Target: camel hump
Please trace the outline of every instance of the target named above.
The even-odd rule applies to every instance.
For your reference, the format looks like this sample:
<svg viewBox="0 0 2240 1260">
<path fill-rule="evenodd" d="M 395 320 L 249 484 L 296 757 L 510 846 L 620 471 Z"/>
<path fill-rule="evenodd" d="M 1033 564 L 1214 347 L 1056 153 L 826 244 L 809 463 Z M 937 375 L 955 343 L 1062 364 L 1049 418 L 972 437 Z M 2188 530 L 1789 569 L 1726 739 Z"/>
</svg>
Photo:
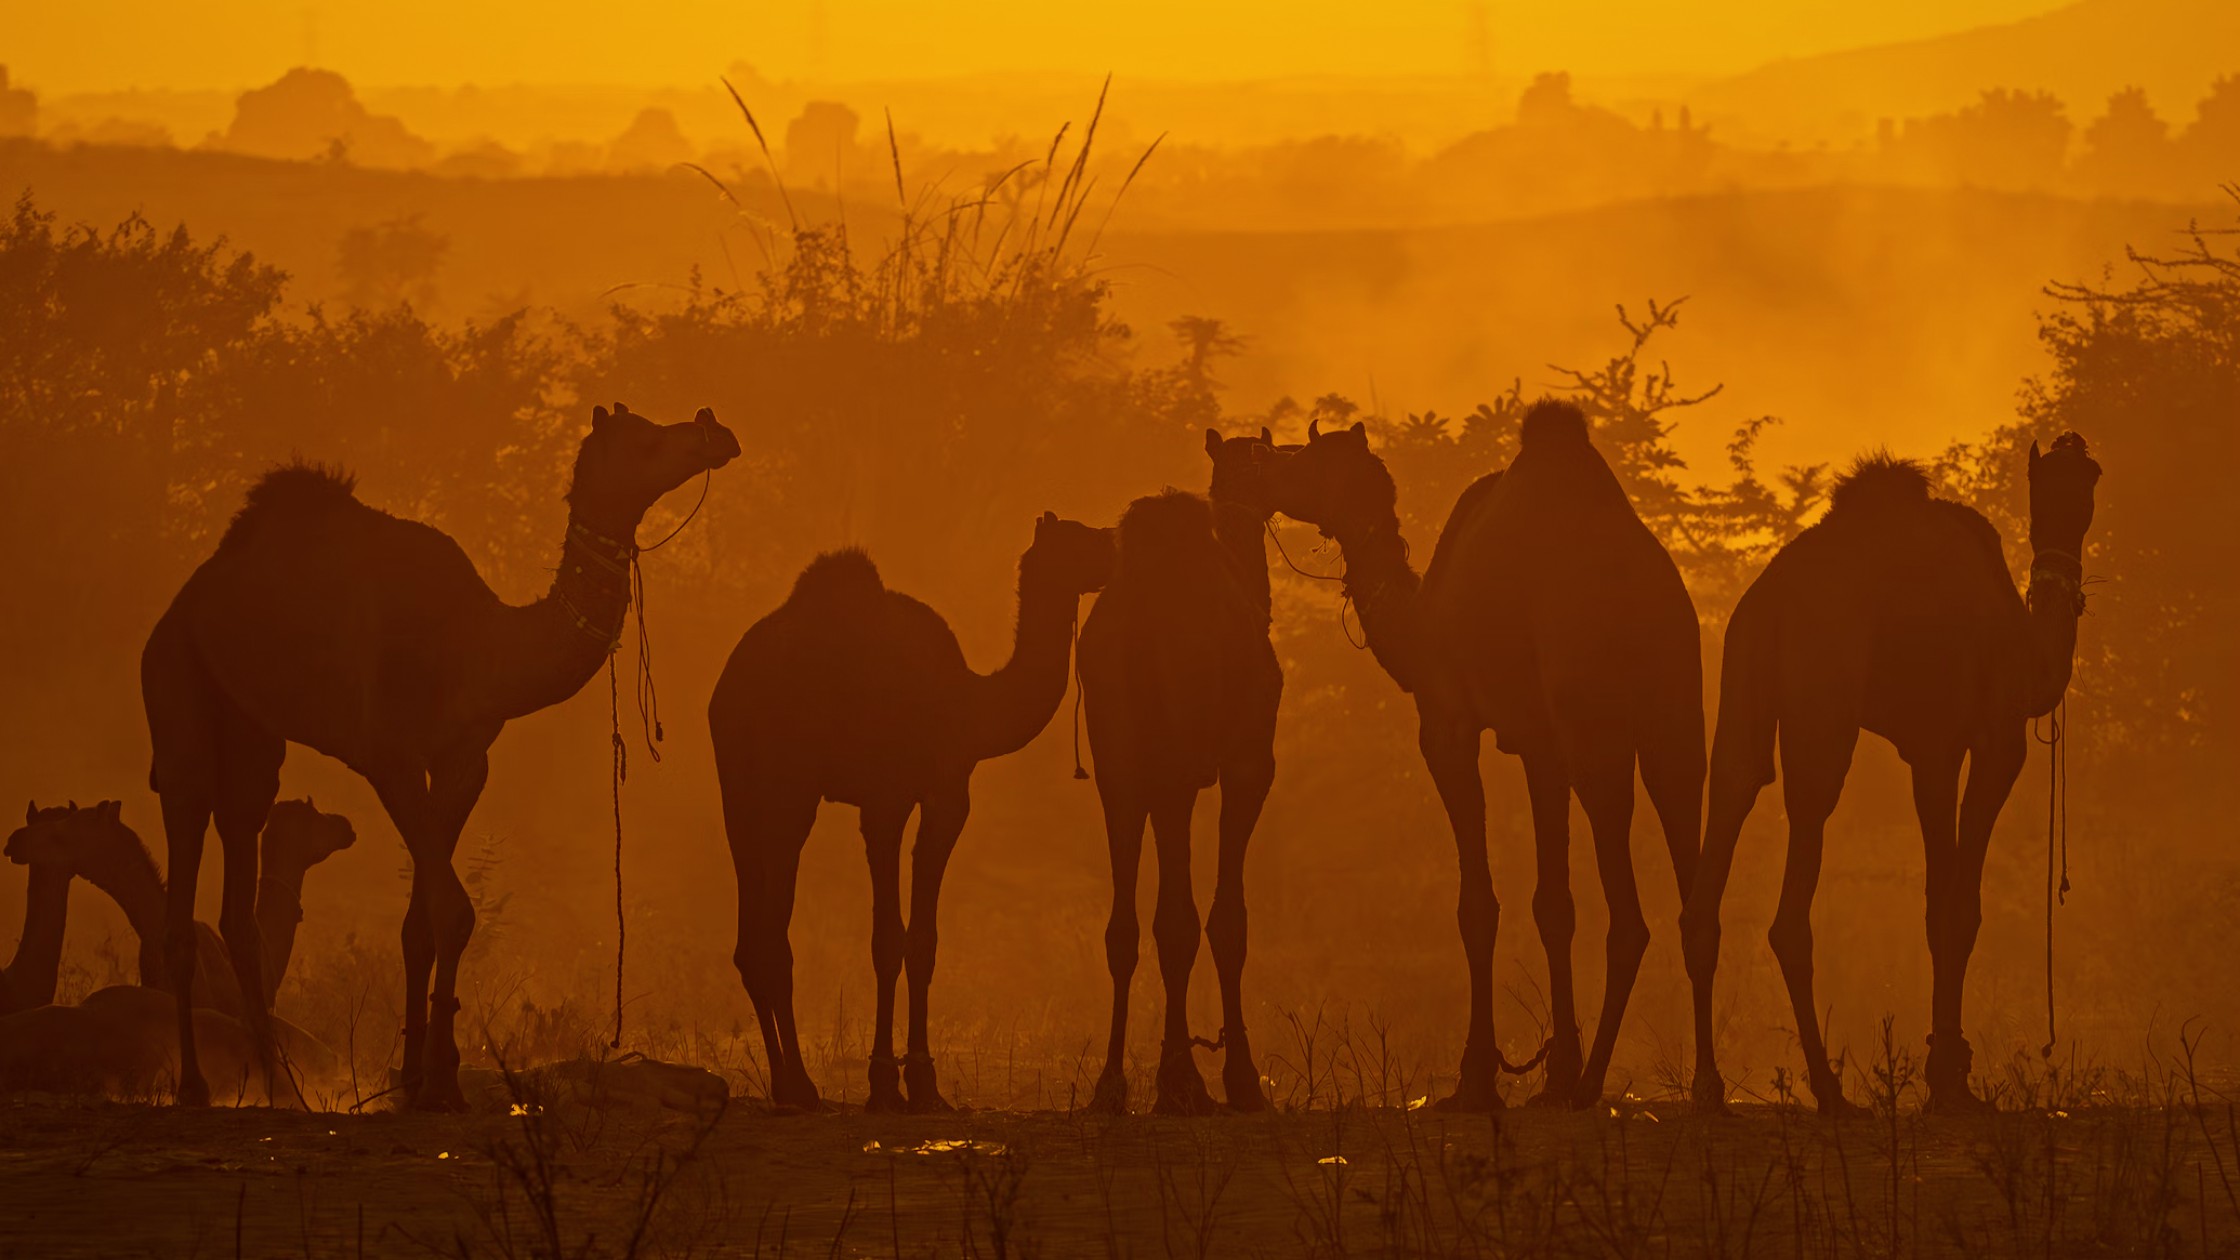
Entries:
<svg viewBox="0 0 2240 1260">
<path fill-rule="evenodd" d="M 809 603 L 856 602 L 876 599 L 886 594 L 883 582 L 869 555 L 856 547 L 820 554 L 804 569 L 795 582 L 787 603 Z"/>
<path fill-rule="evenodd" d="M 1589 424 L 1582 410 L 1575 403 L 1547 396 L 1535 402 L 1523 417 L 1520 428 L 1520 447 L 1551 446 L 1569 443 L 1590 444 Z"/>
<path fill-rule="evenodd" d="M 1884 450 L 1877 450 L 1861 457 L 1836 482 L 1831 490 L 1829 515 L 1854 514 L 1890 506 L 1926 503 L 1930 497 L 1930 481 L 1926 469 L 1917 461 L 1897 457 Z"/>
<path fill-rule="evenodd" d="M 249 489 L 243 507 L 236 515 L 220 543 L 220 549 L 243 538 L 261 522 L 270 519 L 296 519 L 325 512 L 342 505 L 355 505 L 354 477 L 341 468 L 298 459 L 270 470 Z"/>
<path fill-rule="evenodd" d="M 1171 489 L 1137 499 L 1124 511 L 1119 524 L 1119 564 L 1122 570 L 1155 571 L 1174 559 L 1202 555 L 1216 546 L 1212 505 L 1202 496 L 1183 491 Z"/>
</svg>

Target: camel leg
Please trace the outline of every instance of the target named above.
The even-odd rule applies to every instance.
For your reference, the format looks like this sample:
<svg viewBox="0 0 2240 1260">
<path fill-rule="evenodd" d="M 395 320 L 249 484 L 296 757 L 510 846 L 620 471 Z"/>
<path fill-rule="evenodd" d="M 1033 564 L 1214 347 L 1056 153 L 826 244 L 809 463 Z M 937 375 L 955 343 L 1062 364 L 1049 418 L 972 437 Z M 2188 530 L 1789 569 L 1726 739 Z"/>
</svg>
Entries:
<svg viewBox="0 0 2240 1260">
<path fill-rule="evenodd" d="M 1831 1066 L 1818 1020 L 1813 987 L 1813 934 L 1809 918 L 1822 863 L 1825 825 L 1839 797 L 1856 742 L 1857 727 L 1849 722 L 1791 720 L 1779 732 L 1785 802 L 1789 817 L 1789 847 L 1778 908 L 1768 938 L 1784 974 L 1808 1071 L 1808 1081 L 1823 1114 L 1841 1116 L 1859 1111 L 1842 1096 L 1841 1083 Z"/>
<path fill-rule="evenodd" d="M 1192 890 L 1190 823 L 1196 792 L 1186 788 L 1167 791 L 1154 801 L 1150 814 L 1158 865 L 1158 882 L 1153 931 L 1164 993 L 1163 1032 L 1153 1114 L 1204 1115 L 1215 1108 L 1194 1060 L 1188 1020 L 1189 984 L 1203 931 Z"/>
<path fill-rule="evenodd" d="M 1575 906 L 1569 882 L 1569 810 L 1571 788 L 1562 757 L 1550 749 L 1523 755 L 1535 838 L 1537 880 L 1531 906 L 1548 964 L 1551 1025 L 1550 1051 L 1545 1061 L 1544 1088 L 1530 1100 L 1532 1105 L 1568 1106 L 1581 1070 L 1581 1044 L 1576 1010 L 1572 946 L 1575 929 Z"/>
<path fill-rule="evenodd" d="M 1683 907 L 1699 881 L 1706 761 L 1700 713 L 1685 714 L 1674 732 L 1660 736 L 1652 731 L 1640 744 L 1640 767 L 1643 784 L 1664 833 Z M 1692 1093 L 1695 1110 L 1714 1114 L 1725 1111 L 1725 1085 L 1716 1062 L 1712 1007 L 1712 969 L 1688 965 L 1693 998 L 1696 1056 Z M 1682 924 L 1684 938 L 1687 917 L 1683 908 Z M 1716 914 L 1711 927 L 1716 936 Z"/>
<path fill-rule="evenodd" d="M 240 994 L 243 1013 L 269 1102 L 278 1105 L 276 1048 L 265 996 L 261 939 L 255 913 L 261 831 L 278 789 L 279 769 L 285 755 L 285 741 L 255 730 L 238 718 L 227 723 L 220 753 L 220 783 L 212 809 L 224 856 L 220 934 L 229 955 Z"/>
<path fill-rule="evenodd" d="M 1147 810 L 1130 791 L 1109 787 L 1099 779 L 1112 868 L 1113 898 L 1105 936 L 1107 963 L 1114 987 L 1107 1060 L 1097 1082 L 1090 1109 L 1103 1114 L 1122 1114 L 1126 1108 L 1125 1048 L 1130 990 L 1141 947 L 1136 902 Z"/>
<path fill-rule="evenodd" d="M 1444 1110 L 1489 1111 L 1502 1106 L 1497 1081 L 1500 1057 L 1492 1023 L 1492 960 L 1499 919 L 1486 844 L 1485 799 L 1478 765 L 1479 729 L 1460 720 L 1424 711 L 1419 725 L 1419 745 L 1449 818 L 1457 850 L 1460 877 L 1457 918 L 1469 969 L 1470 1015 L 1456 1092 L 1439 1104 Z"/>
<path fill-rule="evenodd" d="M 400 944 L 405 976 L 403 1043 L 403 1060 L 398 1089 L 408 1104 L 419 1095 L 425 1079 L 430 978 L 434 969 L 436 948 L 429 908 L 433 880 L 416 839 L 426 828 L 428 808 L 425 772 L 413 769 L 367 776 L 411 855 L 412 865 L 408 903 L 401 927 Z"/>
<path fill-rule="evenodd" d="M 1579 766 L 1579 794 L 1592 829 L 1599 874 L 1609 912 L 1604 999 L 1586 1066 L 1569 1101 L 1584 1108 L 1600 1101 L 1614 1047 L 1650 936 L 1641 907 L 1630 847 L 1630 827 L 1633 811 L 1633 758 L 1622 750 L 1592 757 L 1576 754 L 1570 759 Z"/>
<path fill-rule="evenodd" d="M 413 861 L 414 889 L 404 932 L 408 982 L 407 1081 L 411 1085 L 412 1016 L 422 1016 L 420 1073 L 409 1104 L 421 1110 L 462 1111 L 466 1104 L 458 1082 L 459 1053 L 456 1040 L 457 970 L 475 923 L 474 905 L 452 863 L 458 839 L 487 779 L 486 743 L 439 760 L 424 778 L 413 772 L 383 776 L 375 782 L 376 791 L 404 837 Z"/>
<path fill-rule="evenodd" d="M 1220 777 L 1218 873 L 1213 902 L 1206 921 L 1206 934 L 1221 986 L 1224 1020 L 1220 1038 L 1225 1047 L 1223 1074 L 1226 1104 L 1231 1110 L 1257 1112 L 1268 1107 L 1246 1032 L 1241 987 L 1247 948 L 1247 914 L 1244 887 L 1244 865 L 1248 846 L 1274 777 L 1272 748 L 1263 750 L 1246 762 L 1225 767 Z"/>
<path fill-rule="evenodd" d="M 1957 840 L 1945 908 L 1942 948 L 1934 955 L 1933 1038 L 1927 1073 L 1931 1109 L 1960 1111 L 1989 1110 L 1967 1087 L 1973 1052 L 1963 1034 L 1961 1017 L 1966 973 L 1980 926 L 1982 874 L 1993 826 L 2025 762 L 2027 753 L 2025 729 L 2018 724 L 1985 735 L 1969 753 L 1966 785 L 1959 804 Z"/>
<path fill-rule="evenodd" d="M 199 871 L 212 809 L 205 786 L 188 782 L 182 774 L 162 774 L 161 804 L 167 839 L 167 908 L 165 938 L 165 962 L 176 1005 L 179 1071 L 175 1097 L 180 1105 L 207 1106 L 210 1100 L 209 1088 L 200 1065 L 193 1015 L 193 986 L 197 961 L 195 905 Z"/>
<path fill-rule="evenodd" d="M 815 1110 L 822 1101 L 801 1056 L 793 1010 L 793 960 L 788 931 L 793 910 L 800 857 L 814 823 L 819 800 L 815 794 L 742 783 L 734 774 L 722 774 L 722 800 L 727 836 L 737 878 L 739 923 L 734 961 L 762 1029 L 769 1069 L 771 1102 L 778 1107 Z"/>
<path fill-rule="evenodd" d="M 949 1111 L 951 1107 L 938 1091 L 936 1070 L 930 1053 L 928 1004 L 938 942 L 938 899 L 947 864 L 967 819 L 969 808 L 969 783 L 960 779 L 953 787 L 931 793 L 921 806 L 920 820 L 912 850 L 911 906 L 905 949 L 910 999 L 908 1045 L 904 1068 L 909 1110 L 916 1112 Z"/>
<path fill-rule="evenodd" d="M 872 951 L 876 991 L 876 1016 L 869 1072 L 870 1090 L 866 1104 L 869 1111 L 901 1111 L 904 1103 L 897 1060 L 892 1049 L 896 983 L 903 971 L 905 928 L 901 907 L 899 861 L 903 835 L 912 806 L 907 802 L 897 806 L 885 804 L 861 810 L 861 826 L 872 885 Z"/>
</svg>

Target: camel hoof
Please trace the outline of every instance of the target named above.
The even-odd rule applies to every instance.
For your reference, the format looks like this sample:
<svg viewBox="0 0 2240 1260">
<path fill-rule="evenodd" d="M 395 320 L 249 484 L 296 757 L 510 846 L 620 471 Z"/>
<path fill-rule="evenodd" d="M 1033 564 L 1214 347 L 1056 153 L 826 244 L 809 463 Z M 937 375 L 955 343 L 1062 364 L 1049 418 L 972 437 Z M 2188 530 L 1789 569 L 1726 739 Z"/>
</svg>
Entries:
<svg viewBox="0 0 2240 1260">
<path fill-rule="evenodd" d="M 1590 1081 L 1582 1080 L 1573 1085 L 1568 1096 L 1568 1107 L 1573 1110 L 1588 1110 L 1602 1105 L 1604 1101 L 1605 1081 L 1600 1079 Z"/>
<path fill-rule="evenodd" d="M 1153 1115 L 1201 1116 L 1211 1114 L 1216 1108 L 1186 1044 L 1177 1049 L 1170 1047 L 1163 1057 L 1156 1084 L 1157 1090 L 1153 1108 Z"/>
<path fill-rule="evenodd" d="M 1505 1109 L 1506 1103 L 1490 1079 L 1466 1075 L 1454 1093 L 1434 1104 L 1435 1110 L 1445 1113 L 1464 1114 L 1488 1114 Z"/>
<path fill-rule="evenodd" d="M 789 1077 L 782 1076 L 773 1083 L 770 1101 L 774 1109 L 791 1113 L 817 1113 L 825 1109 L 821 1095 L 805 1073 Z"/>
<path fill-rule="evenodd" d="M 892 1082 L 881 1083 L 874 1081 L 864 1107 L 867 1112 L 882 1114 L 895 1114 L 904 1112 L 908 1109 L 907 1102 L 899 1086 Z"/>
<path fill-rule="evenodd" d="M 449 1083 L 448 1088 L 433 1082 L 412 1097 L 411 1110 L 428 1113 L 454 1114 L 465 1113 L 467 1107 L 463 1094 L 455 1078 Z"/>
<path fill-rule="evenodd" d="M 912 1091 L 904 1110 L 909 1114 L 921 1115 L 954 1113 L 957 1109 L 936 1090 Z"/>
<path fill-rule="evenodd" d="M 207 1108 L 210 1104 L 210 1093 L 206 1081 L 197 1078 L 180 1083 L 176 1093 L 175 1102 L 177 1106 L 186 1107 Z"/>
<path fill-rule="evenodd" d="M 1224 1072 L 1225 1104 L 1232 1112 L 1251 1114 L 1269 1110 L 1269 1103 L 1262 1089 L 1259 1074 L 1255 1066 L 1248 1063 L 1238 1070 Z"/>
<path fill-rule="evenodd" d="M 1708 1079 L 1712 1083 L 1707 1085 L 1705 1073 L 1698 1071 L 1698 1082 L 1691 1091 L 1691 1112 L 1699 1116 L 1729 1116 L 1733 1114 L 1724 1096 L 1723 1082 L 1716 1072 L 1710 1073 Z"/>
<path fill-rule="evenodd" d="M 1963 1116 L 1996 1114 L 1998 1109 L 1995 1105 L 1976 1096 L 1964 1083 L 1940 1089 L 1932 1085 L 1925 1109 L 1930 1114 Z"/>
<path fill-rule="evenodd" d="M 1100 1077 L 1090 1101 L 1082 1110 L 1089 1114 L 1120 1116 L 1126 1114 L 1128 1086 L 1124 1073 L 1109 1067 Z"/>
<path fill-rule="evenodd" d="M 907 1111 L 916 1114 L 928 1114 L 949 1112 L 955 1110 L 942 1096 L 938 1088 L 936 1071 L 930 1056 L 919 1056 L 906 1060 L 904 1070 L 908 1098 Z"/>
<path fill-rule="evenodd" d="M 1831 1086 L 1826 1094 L 1816 1094 L 1818 1111 L 1823 1118 L 1837 1121 L 1871 1119 L 1873 1113 L 1867 1108 L 1852 1102 L 1842 1095 L 1839 1089 Z"/>
</svg>

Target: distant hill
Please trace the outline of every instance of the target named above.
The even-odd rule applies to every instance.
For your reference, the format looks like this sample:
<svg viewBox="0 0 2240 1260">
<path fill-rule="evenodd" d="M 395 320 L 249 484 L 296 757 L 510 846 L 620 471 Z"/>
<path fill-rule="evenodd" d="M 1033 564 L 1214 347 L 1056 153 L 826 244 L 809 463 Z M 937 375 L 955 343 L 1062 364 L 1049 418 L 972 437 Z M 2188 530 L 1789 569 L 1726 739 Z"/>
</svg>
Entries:
<svg viewBox="0 0 2240 1260">
<path fill-rule="evenodd" d="M 1703 86 L 1687 98 L 1699 119 L 1713 123 L 1729 139 L 1845 142 L 1870 138 L 1880 117 L 1905 118 L 1953 110 L 1996 87 L 2050 91 L 2068 103 L 2071 120 L 2080 124 L 2098 115 L 2108 95 L 2126 86 L 2144 87 L 2158 112 L 2175 125 L 2185 123 L 2212 79 L 2240 71 L 2240 4 L 2233 0 L 2083 0 L 2042 16 L 1942 36 L 1776 62 L 1745 74 Z"/>
</svg>

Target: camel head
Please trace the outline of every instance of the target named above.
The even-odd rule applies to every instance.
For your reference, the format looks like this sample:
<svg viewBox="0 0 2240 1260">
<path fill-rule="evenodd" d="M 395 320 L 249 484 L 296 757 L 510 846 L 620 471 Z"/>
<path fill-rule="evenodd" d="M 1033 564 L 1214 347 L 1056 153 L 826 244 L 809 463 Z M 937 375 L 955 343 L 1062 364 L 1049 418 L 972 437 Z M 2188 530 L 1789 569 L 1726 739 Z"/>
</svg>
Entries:
<svg viewBox="0 0 2240 1260">
<path fill-rule="evenodd" d="M 2085 440 L 2074 432 L 2061 434 L 2042 455 L 2035 441 L 2030 449 L 2027 466 L 2030 504 L 2030 539 L 2035 553 L 2065 557 L 2081 566 L 2082 544 L 2094 516 L 2094 489 L 2102 470 L 2089 454 Z"/>
<path fill-rule="evenodd" d="M 268 863 L 278 856 L 275 849 L 284 847 L 290 861 L 306 869 L 353 845 L 355 840 L 354 828 L 347 817 L 318 810 L 313 800 L 307 799 L 275 801 L 268 814 L 263 836 L 263 852 Z"/>
<path fill-rule="evenodd" d="M 602 527 L 625 539 L 657 499 L 697 476 L 723 466 L 742 452 L 736 437 L 716 420 L 712 410 L 702 407 L 691 422 L 660 425 L 617 403 L 611 412 L 602 406 L 594 408 L 592 429 L 580 445 L 568 498 L 572 510 L 595 527 Z"/>
<path fill-rule="evenodd" d="M 96 834 L 120 826 L 121 803 L 113 800 L 100 802 L 89 808 L 80 808 L 74 801 L 64 806 L 41 809 L 34 803 L 27 804 L 26 824 L 9 835 L 3 852 L 17 866 L 61 866 L 82 877 L 88 874 L 83 865 L 93 846 L 87 842 Z"/>
<path fill-rule="evenodd" d="M 1033 542 L 1020 560 L 1022 584 L 1044 583 L 1077 596 L 1101 590 L 1111 578 L 1116 558 L 1114 531 L 1059 517 L 1047 511 L 1036 522 Z"/>
<path fill-rule="evenodd" d="M 1396 490 L 1382 460 L 1369 447 L 1364 424 L 1357 422 L 1345 429 L 1326 433 L 1311 423 L 1308 443 L 1269 466 L 1265 478 L 1272 508 L 1294 519 L 1317 526 L 1326 537 L 1396 527 Z"/>
<path fill-rule="evenodd" d="M 1257 435 L 1225 437 L 1212 427 L 1206 430 L 1205 449 L 1213 465 L 1207 498 L 1218 504 L 1235 504 L 1247 508 L 1263 520 L 1273 515 L 1275 509 L 1270 501 L 1269 482 L 1273 467 L 1289 457 L 1299 447 L 1275 445 L 1270 430 L 1263 426 Z"/>
</svg>

